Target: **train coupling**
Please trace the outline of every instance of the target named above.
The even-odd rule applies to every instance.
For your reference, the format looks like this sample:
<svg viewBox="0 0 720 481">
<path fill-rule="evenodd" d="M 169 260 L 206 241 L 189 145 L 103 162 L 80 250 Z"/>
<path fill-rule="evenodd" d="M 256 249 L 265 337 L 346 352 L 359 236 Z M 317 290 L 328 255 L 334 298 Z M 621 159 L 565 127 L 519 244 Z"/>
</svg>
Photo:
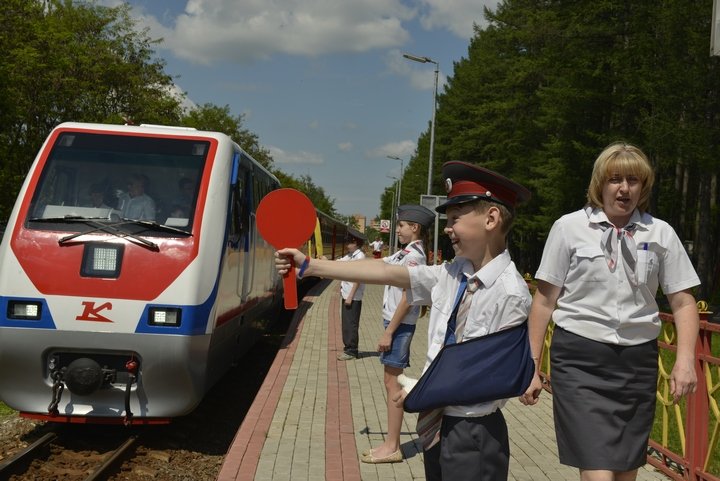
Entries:
<svg viewBox="0 0 720 481">
<path fill-rule="evenodd" d="M 89 396 L 102 387 L 107 387 L 116 382 L 122 383 L 125 393 L 125 404 L 126 418 L 132 419 L 132 414 L 129 408 L 129 397 L 132 386 L 137 380 L 138 363 L 133 359 L 124 363 L 120 369 L 116 367 L 101 366 L 96 360 L 88 357 L 77 357 L 68 362 L 62 355 L 50 357 L 48 363 L 49 372 L 52 383 L 52 398 L 47 412 L 52 415 L 58 415 L 58 408 L 65 386 L 73 394 L 81 396 Z"/>
</svg>

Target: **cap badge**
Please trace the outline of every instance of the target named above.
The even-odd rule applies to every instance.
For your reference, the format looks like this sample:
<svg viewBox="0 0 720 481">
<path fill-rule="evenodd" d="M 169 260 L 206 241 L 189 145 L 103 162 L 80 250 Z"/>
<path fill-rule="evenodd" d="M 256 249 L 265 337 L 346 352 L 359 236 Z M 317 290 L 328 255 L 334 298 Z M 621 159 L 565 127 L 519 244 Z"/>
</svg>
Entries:
<svg viewBox="0 0 720 481">
<path fill-rule="evenodd" d="M 493 196 L 492 195 L 491 190 L 490 192 L 489 190 L 485 192 L 485 196 L 489 198 Z"/>
<path fill-rule="evenodd" d="M 445 181 L 445 188 L 447 193 L 450 193 L 452 189 L 452 185 L 453 185 L 452 181 L 450 178 L 446 178 Z"/>
</svg>

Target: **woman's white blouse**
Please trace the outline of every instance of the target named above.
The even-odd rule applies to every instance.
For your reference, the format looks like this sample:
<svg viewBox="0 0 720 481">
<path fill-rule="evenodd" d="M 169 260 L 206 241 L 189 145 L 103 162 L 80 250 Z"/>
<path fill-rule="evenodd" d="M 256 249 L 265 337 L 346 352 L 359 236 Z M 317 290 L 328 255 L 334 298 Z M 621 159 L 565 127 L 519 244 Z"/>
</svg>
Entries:
<svg viewBox="0 0 720 481">
<path fill-rule="evenodd" d="M 563 216 L 554 223 L 545 245 L 541 262 L 535 277 L 562 288 L 552 319 L 559 326 L 578 335 L 602 342 L 620 345 L 635 345 L 655 339 L 659 335 L 660 321 L 655 296 L 659 286 L 666 295 L 699 285 L 700 281 L 680 240 L 669 224 L 646 213 L 634 212 L 629 222 L 638 225 L 633 235 L 637 248 L 636 271 L 638 286 L 634 288 L 626 277 L 622 257 L 618 255 L 618 264 L 612 273 L 601 248 L 602 227 L 599 223 L 609 221 L 603 210 L 596 207 L 589 216 L 584 209 Z"/>
</svg>

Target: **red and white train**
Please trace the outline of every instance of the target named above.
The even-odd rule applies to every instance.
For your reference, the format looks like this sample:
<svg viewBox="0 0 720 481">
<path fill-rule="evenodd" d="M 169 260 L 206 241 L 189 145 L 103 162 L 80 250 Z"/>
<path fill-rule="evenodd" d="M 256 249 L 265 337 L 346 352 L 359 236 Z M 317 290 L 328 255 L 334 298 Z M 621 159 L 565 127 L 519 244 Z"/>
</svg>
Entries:
<svg viewBox="0 0 720 481">
<path fill-rule="evenodd" d="M 0 399 L 26 416 L 55 422 L 102 423 L 163 423 L 193 410 L 213 384 L 246 352 L 277 314 L 282 304 L 282 284 L 273 267 L 273 250 L 256 231 L 255 212 L 261 197 L 280 186 L 278 180 L 225 135 L 183 128 L 65 123 L 54 129 L 42 147 L 27 176 L 7 224 L 0 250 Z M 320 212 L 313 248 L 331 257 L 341 250 L 346 226 Z"/>
</svg>

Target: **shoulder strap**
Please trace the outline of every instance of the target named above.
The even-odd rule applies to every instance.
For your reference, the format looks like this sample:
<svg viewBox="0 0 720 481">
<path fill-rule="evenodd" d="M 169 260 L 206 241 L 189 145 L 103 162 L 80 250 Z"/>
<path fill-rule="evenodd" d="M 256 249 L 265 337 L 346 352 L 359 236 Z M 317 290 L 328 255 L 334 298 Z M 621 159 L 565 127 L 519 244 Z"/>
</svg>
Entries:
<svg viewBox="0 0 720 481">
<path fill-rule="evenodd" d="M 449 318 L 448 318 L 444 345 L 457 343 L 454 337 L 454 333 L 456 325 L 456 320 L 461 300 L 467 288 L 467 277 L 463 274 L 460 282 L 454 303 L 454 307 Z"/>
<path fill-rule="evenodd" d="M 420 243 L 415 242 L 409 245 L 420 254 L 423 256 L 425 256 L 425 254 L 422 248 L 417 245 Z"/>
</svg>

